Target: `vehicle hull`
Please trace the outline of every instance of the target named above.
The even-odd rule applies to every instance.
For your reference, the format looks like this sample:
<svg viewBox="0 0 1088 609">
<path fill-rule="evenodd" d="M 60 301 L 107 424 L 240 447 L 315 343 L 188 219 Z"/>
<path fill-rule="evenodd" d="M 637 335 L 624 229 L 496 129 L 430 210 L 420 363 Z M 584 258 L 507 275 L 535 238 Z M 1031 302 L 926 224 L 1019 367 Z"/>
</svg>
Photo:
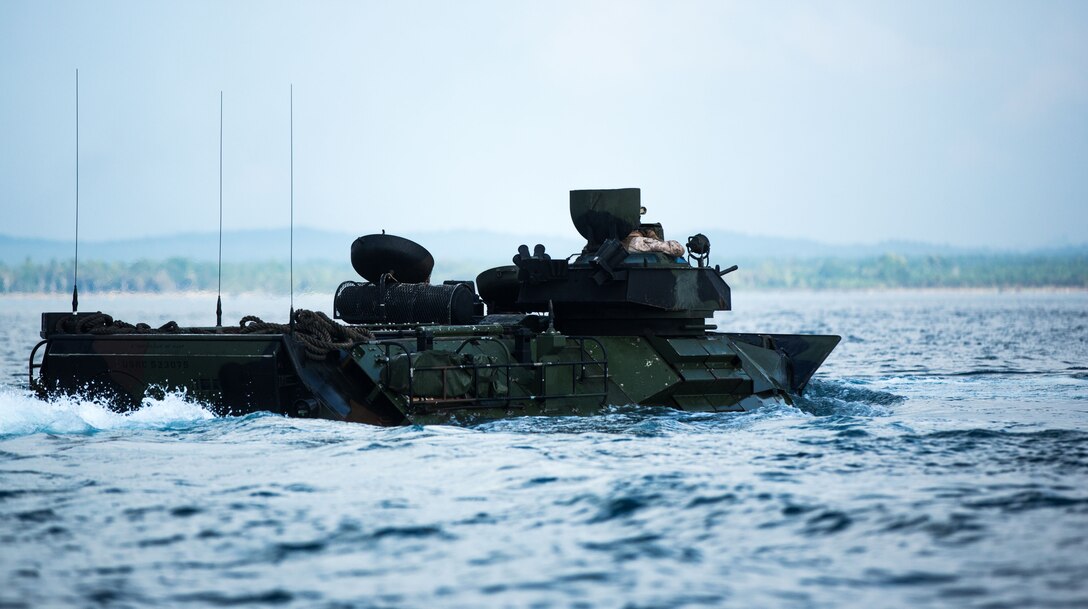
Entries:
<svg viewBox="0 0 1088 609">
<path fill-rule="evenodd" d="M 330 350 L 323 359 L 308 358 L 303 345 L 293 334 L 216 334 L 212 328 L 192 333 L 110 334 L 51 334 L 42 344 L 44 351 L 39 365 L 31 355 L 31 384 L 41 395 L 75 394 L 101 398 L 110 408 L 123 411 L 139 407 L 145 399 L 178 392 L 224 416 L 268 411 L 289 416 L 316 417 L 381 425 L 426 424 L 526 416 L 592 415 L 613 406 L 636 405 L 708 412 L 743 412 L 771 403 L 790 403 L 838 342 L 838 336 L 708 333 L 703 336 L 567 336 L 551 330 L 536 332 L 500 324 L 373 328 L 373 339 L 354 343 L 350 348 Z"/>
</svg>

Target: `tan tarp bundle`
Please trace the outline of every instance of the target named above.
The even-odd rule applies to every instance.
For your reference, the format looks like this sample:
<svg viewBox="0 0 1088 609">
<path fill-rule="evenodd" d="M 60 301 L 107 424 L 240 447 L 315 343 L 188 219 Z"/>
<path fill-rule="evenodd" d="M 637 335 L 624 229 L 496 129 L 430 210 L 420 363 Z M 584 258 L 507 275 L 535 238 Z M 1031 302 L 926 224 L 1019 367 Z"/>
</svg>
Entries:
<svg viewBox="0 0 1088 609">
<path fill-rule="evenodd" d="M 643 253 L 660 252 L 675 257 L 682 257 L 685 253 L 685 247 L 677 241 L 673 240 L 666 241 L 656 238 L 656 233 L 649 231 L 652 236 L 646 236 L 637 230 L 631 232 L 622 244 L 629 253 Z"/>
</svg>

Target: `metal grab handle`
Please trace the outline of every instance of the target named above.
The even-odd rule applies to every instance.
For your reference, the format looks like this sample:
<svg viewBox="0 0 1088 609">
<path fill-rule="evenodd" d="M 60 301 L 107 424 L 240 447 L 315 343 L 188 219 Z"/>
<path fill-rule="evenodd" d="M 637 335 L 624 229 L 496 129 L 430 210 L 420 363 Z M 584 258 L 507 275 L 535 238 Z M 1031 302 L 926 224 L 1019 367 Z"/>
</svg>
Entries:
<svg viewBox="0 0 1088 609">
<path fill-rule="evenodd" d="M 47 344 L 49 340 L 43 340 L 35 345 L 30 354 L 28 364 L 28 383 L 31 389 L 36 389 L 36 383 L 34 377 L 34 370 L 42 367 L 44 363 L 44 356 L 43 359 L 43 363 L 37 364 L 34 363 L 35 356 L 37 352 L 42 346 Z"/>
</svg>

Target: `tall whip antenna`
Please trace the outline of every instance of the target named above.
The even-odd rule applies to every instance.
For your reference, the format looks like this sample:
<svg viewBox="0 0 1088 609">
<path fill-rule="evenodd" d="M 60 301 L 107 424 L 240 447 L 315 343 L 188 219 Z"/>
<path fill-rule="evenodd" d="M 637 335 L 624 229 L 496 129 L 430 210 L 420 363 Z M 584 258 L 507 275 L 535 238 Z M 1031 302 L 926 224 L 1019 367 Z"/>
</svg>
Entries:
<svg viewBox="0 0 1088 609">
<path fill-rule="evenodd" d="M 222 245 L 223 223 L 223 93 L 221 89 L 220 96 L 220 122 L 219 155 L 219 241 L 218 264 L 218 280 L 216 314 L 216 327 L 222 327 L 222 304 L 221 300 L 222 268 Z"/>
<path fill-rule="evenodd" d="M 78 310 L 78 255 L 79 233 L 79 97 L 78 68 L 75 72 L 75 191 L 75 252 L 73 270 L 73 278 L 72 311 L 74 315 Z"/>
<path fill-rule="evenodd" d="M 290 261 L 289 265 L 290 271 L 290 316 L 289 320 L 291 332 L 294 333 L 295 319 L 293 301 L 293 194 L 293 82 L 290 86 Z"/>
</svg>

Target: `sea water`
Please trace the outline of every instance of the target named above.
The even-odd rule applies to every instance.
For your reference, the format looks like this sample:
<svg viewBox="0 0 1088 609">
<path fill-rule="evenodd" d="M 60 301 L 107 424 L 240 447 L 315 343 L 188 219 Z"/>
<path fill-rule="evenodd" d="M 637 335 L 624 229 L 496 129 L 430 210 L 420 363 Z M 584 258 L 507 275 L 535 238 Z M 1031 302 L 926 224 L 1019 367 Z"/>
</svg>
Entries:
<svg viewBox="0 0 1088 609">
<path fill-rule="evenodd" d="M 38 400 L 27 392 L 26 367 L 43 309 L 65 310 L 64 298 L 5 298 L 0 307 L 0 607 L 662 607 L 1088 607 L 1088 294 L 1021 292 L 765 292 L 735 295 L 734 310 L 716 318 L 723 331 L 839 333 L 844 338 L 797 404 L 741 414 L 700 414 L 617 405 L 593 418 L 518 418 L 474 425 L 389 428 L 272 416 L 218 417 L 181 395 L 172 395 L 125 416 L 87 399 Z M 83 296 L 84 306 L 130 321 L 211 325 L 213 296 Z M 252 313 L 283 322 L 287 301 L 252 296 L 227 298 L 228 320 Z M 294 304 L 328 309 L 324 299 Z"/>
</svg>

